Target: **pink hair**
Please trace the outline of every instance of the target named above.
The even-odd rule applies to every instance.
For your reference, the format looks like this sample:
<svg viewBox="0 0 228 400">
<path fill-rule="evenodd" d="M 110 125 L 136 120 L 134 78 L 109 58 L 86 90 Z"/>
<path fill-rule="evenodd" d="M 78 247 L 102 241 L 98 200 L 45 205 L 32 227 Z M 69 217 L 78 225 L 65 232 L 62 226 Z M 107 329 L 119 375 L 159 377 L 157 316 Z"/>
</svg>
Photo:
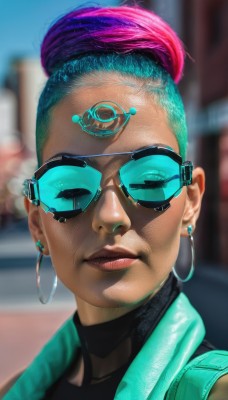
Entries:
<svg viewBox="0 0 228 400">
<path fill-rule="evenodd" d="M 167 23 L 154 13 L 138 6 L 130 7 L 126 6 L 110 7 L 105 8 L 97 7 L 79 8 L 67 14 L 58 20 L 49 30 L 44 39 L 41 50 L 42 65 L 49 76 L 64 63 L 86 53 L 111 52 L 123 53 L 136 52 L 150 54 L 152 58 L 162 66 L 172 77 L 177 84 L 182 75 L 185 55 L 182 43 L 176 34 Z"/>
</svg>

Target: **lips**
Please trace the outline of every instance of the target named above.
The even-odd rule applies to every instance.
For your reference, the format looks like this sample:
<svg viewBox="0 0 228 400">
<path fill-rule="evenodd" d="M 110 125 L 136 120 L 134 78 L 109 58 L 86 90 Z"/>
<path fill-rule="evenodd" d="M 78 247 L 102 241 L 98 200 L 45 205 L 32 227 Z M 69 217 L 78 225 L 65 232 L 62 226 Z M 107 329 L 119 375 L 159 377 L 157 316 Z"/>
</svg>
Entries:
<svg viewBox="0 0 228 400">
<path fill-rule="evenodd" d="M 116 248 L 104 248 L 90 255 L 90 256 L 84 260 L 91 265 L 99 269 L 107 271 L 119 270 L 127 268 L 131 266 L 133 262 L 134 262 L 140 258 L 137 254 L 127 249 L 114 247 Z"/>
</svg>

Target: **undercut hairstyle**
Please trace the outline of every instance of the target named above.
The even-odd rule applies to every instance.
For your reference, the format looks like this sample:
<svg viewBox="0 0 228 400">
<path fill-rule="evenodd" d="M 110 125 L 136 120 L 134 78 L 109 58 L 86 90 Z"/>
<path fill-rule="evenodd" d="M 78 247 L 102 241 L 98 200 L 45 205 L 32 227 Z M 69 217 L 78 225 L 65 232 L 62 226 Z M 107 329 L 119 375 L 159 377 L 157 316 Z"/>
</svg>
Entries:
<svg viewBox="0 0 228 400">
<path fill-rule="evenodd" d="M 184 52 L 182 43 L 170 26 L 154 13 L 138 6 L 121 6 L 119 7 L 94 7 L 78 8 L 63 16 L 52 25 L 44 38 L 41 48 L 41 63 L 46 73 L 49 78 L 41 94 L 38 105 L 36 129 L 36 142 L 38 165 L 42 164 L 42 151 L 48 136 L 48 130 L 52 110 L 62 99 L 73 91 L 79 83 L 83 85 L 83 77 L 112 72 L 124 78 L 132 78 L 146 92 L 150 93 L 157 104 L 165 111 L 169 125 L 178 142 L 180 155 L 185 159 L 187 143 L 187 128 L 184 107 L 177 85 L 183 73 L 184 57 Z"/>
</svg>

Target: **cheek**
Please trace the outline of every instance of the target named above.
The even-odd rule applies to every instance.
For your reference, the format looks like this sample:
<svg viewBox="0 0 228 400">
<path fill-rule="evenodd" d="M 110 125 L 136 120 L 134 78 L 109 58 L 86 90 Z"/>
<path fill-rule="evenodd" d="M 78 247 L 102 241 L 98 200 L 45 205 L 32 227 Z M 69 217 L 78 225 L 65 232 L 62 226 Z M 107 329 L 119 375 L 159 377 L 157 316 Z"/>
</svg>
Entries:
<svg viewBox="0 0 228 400">
<path fill-rule="evenodd" d="M 140 218 L 138 234 L 146 241 L 149 247 L 150 260 L 152 264 L 158 268 L 172 268 L 176 260 L 179 249 L 182 220 L 184 214 L 186 195 L 184 191 L 181 195 L 171 201 L 171 207 L 163 213 L 153 213 L 153 218 L 149 222 L 144 220 L 144 221 Z"/>
<path fill-rule="evenodd" d="M 59 223 L 53 219 L 51 215 L 44 215 L 42 219 L 43 223 L 43 227 L 45 232 L 49 251 L 52 262 L 56 270 L 58 276 L 63 282 L 67 284 L 67 280 L 70 275 L 69 273 L 74 270 L 75 266 L 75 262 L 76 258 L 80 258 L 80 254 L 82 254 L 81 248 L 84 247 L 84 243 L 88 229 L 85 218 L 83 219 L 83 223 L 80 223 L 80 216 L 69 220 L 65 223 Z"/>
</svg>

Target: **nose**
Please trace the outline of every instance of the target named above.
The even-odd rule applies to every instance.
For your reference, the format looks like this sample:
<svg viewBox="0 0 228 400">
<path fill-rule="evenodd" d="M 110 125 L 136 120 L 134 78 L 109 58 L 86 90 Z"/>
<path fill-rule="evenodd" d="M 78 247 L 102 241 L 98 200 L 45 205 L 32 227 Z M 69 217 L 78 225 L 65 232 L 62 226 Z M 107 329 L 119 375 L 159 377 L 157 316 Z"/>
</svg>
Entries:
<svg viewBox="0 0 228 400">
<path fill-rule="evenodd" d="M 120 233 L 122 234 L 131 228 L 131 221 L 124 207 L 124 202 L 126 202 L 126 199 L 121 199 L 122 195 L 118 188 L 113 185 L 109 185 L 103 190 L 101 195 L 94 208 L 92 224 L 92 229 L 96 232 L 108 234 Z"/>
</svg>

